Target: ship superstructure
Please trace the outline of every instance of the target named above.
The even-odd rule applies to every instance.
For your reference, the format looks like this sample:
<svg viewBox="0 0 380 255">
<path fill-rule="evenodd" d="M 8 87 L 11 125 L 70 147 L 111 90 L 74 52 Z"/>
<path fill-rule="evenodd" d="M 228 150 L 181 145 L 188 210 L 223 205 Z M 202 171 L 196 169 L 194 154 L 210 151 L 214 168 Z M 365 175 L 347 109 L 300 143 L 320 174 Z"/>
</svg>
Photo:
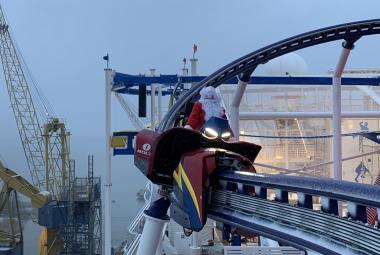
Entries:
<svg viewBox="0 0 380 255">
<path fill-rule="evenodd" d="M 148 84 L 148 88 L 153 84 L 162 84 L 165 89 L 158 93 L 158 98 L 166 93 L 172 94 L 177 83 L 196 83 L 189 92 L 185 92 L 169 110 L 158 127 L 158 132 L 177 125 L 181 125 L 182 117 L 186 110 L 186 103 L 191 102 L 203 86 L 218 86 L 224 98 L 224 102 L 230 114 L 229 118 L 233 131 L 240 139 L 265 144 L 267 150 L 254 165 L 262 172 L 281 173 L 291 176 L 282 179 L 273 179 L 275 175 L 262 175 L 269 180 L 259 182 L 255 177 L 229 176 L 222 173 L 218 178 L 234 183 L 254 186 L 256 196 L 283 203 L 295 203 L 299 206 L 362 221 L 366 221 L 365 210 L 370 204 L 354 205 L 355 195 L 343 194 L 344 185 L 349 185 L 358 192 L 363 184 L 349 184 L 341 179 L 364 183 L 371 183 L 378 172 L 377 163 L 377 126 L 378 118 L 376 88 L 379 82 L 377 77 L 350 76 L 346 78 L 343 71 L 350 52 L 358 39 L 363 35 L 377 33 L 369 30 L 378 28 L 377 20 L 352 23 L 310 32 L 278 43 L 252 53 L 207 77 L 189 76 L 125 76 L 113 72 L 113 81 L 114 91 L 124 93 L 133 93 L 134 88 L 139 82 Z M 344 39 L 342 54 L 332 76 L 294 75 L 290 72 L 277 76 L 251 76 L 252 71 L 260 64 L 294 50 L 338 39 Z M 269 225 L 254 218 L 253 208 L 258 205 L 252 200 L 252 207 L 245 207 L 249 217 L 245 218 L 237 212 L 242 209 L 237 205 L 232 207 L 232 200 L 223 205 L 224 197 L 229 194 L 215 192 L 210 195 L 217 200 L 212 200 L 211 207 L 218 205 L 217 210 L 210 209 L 211 218 L 237 227 L 239 237 L 243 232 L 255 232 L 295 247 L 299 251 L 310 249 L 325 253 L 333 252 L 334 248 L 316 241 L 304 234 L 296 235 L 291 234 L 284 228 L 272 226 L 272 236 L 265 229 Z M 339 181 L 335 184 L 329 179 L 321 179 L 318 185 L 324 185 L 323 191 L 312 190 L 311 186 L 298 186 L 302 181 L 306 185 L 310 185 L 316 179 L 308 177 L 295 177 L 298 175 L 332 177 Z M 188 244 L 188 254 L 200 253 L 205 246 L 194 236 Z M 143 244 L 149 243 L 149 239 L 137 240 L 142 235 L 138 234 L 132 245 L 125 248 L 126 254 L 133 254 L 139 242 Z M 146 219 L 145 228 L 156 224 L 164 226 L 167 222 L 155 223 Z M 231 214 L 221 208 L 234 208 L 235 214 Z M 241 251 L 254 248 L 238 247 L 233 248 Z M 154 98 L 156 93 L 153 87 L 149 92 Z M 326 192 L 332 192 L 336 194 L 326 198 Z M 287 224 L 296 224 L 291 216 Z M 275 217 L 261 215 L 275 222 Z M 336 104 L 336 98 L 342 98 L 342 103 Z M 343 131 L 339 128 L 347 118 Z M 152 111 L 154 115 L 154 99 L 152 99 Z M 286 182 L 292 182 L 295 186 L 287 186 Z M 342 234 L 346 229 L 341 229 L 336 234 Z M 366 166 L 357 170 L 356 162 L 360 166 Z M 299 243 L 296 238 L 301 238 L 304 243 Z M 236 196 L 237 201 L 246 198 Z M 234 79 L 235 74 L 240 74 L 238 79 Z M 169 242 L 172 248 L 178 246 Z M 353 252 L 347 245 L 347 252 Z M 347 227 L 351 224 L 341 222 Z M 171 235 L 167 233 L 162 240 Z M 371 162 L 371 171 L 367 168 Z M 366 179 L 366 174 L 373 178 Z M 162 244 L 169 244 L 167 239 Z M 349 151 L 347 143 L 352 146 Z M 316 227 L 315 234 L 320 231 Z M 356 175 L 362 169 L 366 170 Z M 150 78 L 155 82 L 149 83 Z M 370 188 L 377 189 L 376 185 Z M 251 203 L 248 197 L 246 202 Z M 224 248 L 225 252 L 230 248 Z"/>
</svg>

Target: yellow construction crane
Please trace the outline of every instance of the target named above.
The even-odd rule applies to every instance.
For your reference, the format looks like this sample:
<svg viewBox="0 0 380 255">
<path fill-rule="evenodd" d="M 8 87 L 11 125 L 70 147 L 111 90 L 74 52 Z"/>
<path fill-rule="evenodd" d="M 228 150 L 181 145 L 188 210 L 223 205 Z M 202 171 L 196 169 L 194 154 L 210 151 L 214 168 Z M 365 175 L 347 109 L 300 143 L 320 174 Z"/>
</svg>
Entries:
<svg viewBox="0 0 380 255">
<path fill-rule="evenodd" d="M 70 159 L 69 142 L 69 133 L 59 118 L 54 117 L 54 113 L 34 82 L 24 61 L 13 40 L 1 6 L 0 7 L 0 57 L 4 73 L 5 81 L 15 119 L 31 176 L 31 182 L 37 189 L 46 190 L 51 194 L 53 201 L 39 210 L 38 223 L 44 227 L 40 239 L 40 254 L 54 255 L 59 254 L 70 254 L 97 255 L 101 254 L 101 211 L 100 178 L 93 177 L 93 167 L 85 179 L 75 177 L 75 168 Z M 82 188 L 90 190 L 86 200 L 77 196 Z M 32 86 L 40 100 L 34 101 L 31 91 Z M 41 118 L 45 124 L 40 126 Z M 38 109 L 40 113 L 37 117 Z"/>
<path fill-rule="evenodd" d="M 41 126 L 31 92 L 29 87 L 28 70 L 12 39 L 2 8 L 0 7 L 0 56 L 3 68 L 5 81 L 15 119 L 30 172 L 33 185 L 38 189 L 44 189 L 50 192 L 54 200 L 61 200 L 63 195 L 67 192 L 69 182 L 68 178 L 69 164 L 68 133 L 63 123 L 57 118 L 53 118 L 49 116 L 47 123 Z M 55 226 L 51 228 L 44 228 L 41 234 L 41 242 L 47 250 L 45 254 L 53 255 L 57 254 L 52 247 L 56 247 L 56 241 L 62 239 L 59 235 L 65 231 L 57 231 L 57 228 L 64 227 L 62 223 L 60 226 Z M 48 114 L 49 112 L 46 102 L 42 102 L 44 114 Z M 53 206 L 51 213 L 56 212 Z M 36 95 L 40 95 L 39 90 Z M 31 190 L 31 185 L 27 188 Z M 58 245 L 62 248 L 63 245 Z"/>
<path fill-rule="evenodd" d="M 0 193 L 0 215 L 6 208 L 8 217 L 7 218 L 9 229 L 0 229 L 0 249 L 5 250 L 5 254 L 12 254 L 19 255 L 23 254 L 23 239 L 20 213 L 18 203 L 18 193 L 22 194 L 30 199 L 32 206 L 36 208 L 41 208 L 46 205 L 51 201 L 51 196 L 49 192 L 39 190 L 25 179 L 14 171 L 3 166 L 2 162 L 0 160 L 0 178 L 3 183 Z"/>
<path fill-rule="evenodd" d="M 5 81 L 15 119 L 32 179 L 32 183 L 38 188 L 47 190 L 55 197 L 59 197 L 63 190 L 68 184 L 67 176 L 69 164 L 69 153 L 66 138 L 68 135 L 63 123 L 57 118 L 51 117 L 52 110 L 49 109 L 47 100 L 41 96 L 39 101 L 43 106 L 42 112 L 39 119 L 37 112 L 37 106 L 41 104 L 35 104 L 29 84 L 33 84 L 36 89 L 36 94 L 40 96 L 42 92 L 37 89 L 37 85 L 32 80 L 27 67 L 17 49 L 13 41 L 3 12 L 0 5 L 0 57 L 3 68 Z M 49 116 L 47 123 L 41 129 L 40 121 L 41 115 Z"/>
</svg>

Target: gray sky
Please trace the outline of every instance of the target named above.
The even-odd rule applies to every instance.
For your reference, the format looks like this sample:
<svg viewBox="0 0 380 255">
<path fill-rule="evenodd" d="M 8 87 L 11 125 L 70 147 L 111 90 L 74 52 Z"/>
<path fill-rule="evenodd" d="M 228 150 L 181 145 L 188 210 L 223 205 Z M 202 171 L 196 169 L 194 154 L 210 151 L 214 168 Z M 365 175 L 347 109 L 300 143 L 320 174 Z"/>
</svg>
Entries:
<svg viewBox="0 0 380 255">
<path fill-rule="evenodd" d="M 101 57 L 108 52 L 111 59 L 111 67 L 121 72 L 132 73 L 147 73 L 150 67 L 157 68 L 159 73 L 180 73 L 182 57 L 191 57 L 191 47 L 194 42 L 198 44 L 199 73 L 206 75 L 235 59 L 266 45 L 293 35 L 326 26 L 353 21 L 379 17 L 380 1 L 376 0 L 356 1 L 309 0 L 287 1 L 264 0 L 260 1 L 248 0 L 233 1 L 221 0 L 208 1 L 200 0 L 185 1 L 177 0 L 164 1 L 150 0 L 109 1 L 91 0 L 67 0 L 63 1 L 39 0 L 2 1 L 5 13 L 15 39 L 32 73 L 59 116 L 65 119 L 72 133 L 72 155 L 79 160 L 79 166 L 84 168 L 87 153 L 95 153 L 98 170 L 103 167 L 104 117 L 104 62 Z M 10 105 L 3 78 L 1 78 L 0 93 L 0 153 L 9 165 L 17 169 L 27 169 Z M 335 64 L 341 45 L 336 42 L 298 52 L 305 58 L 311 72 L 317 74 L 324 73 Z M 348 64 L 349 67 L 370 67 L 379 68 L 379 54 L 380 36 L 371 36 L 361 41 L 356 47 Z M 131 128 L 125 115 L 119 108 L 114 107 L 114 129 L 126 129 Z M 117 165 L 121 167 L 124 159 L 119 159 Z"/>
</svg>

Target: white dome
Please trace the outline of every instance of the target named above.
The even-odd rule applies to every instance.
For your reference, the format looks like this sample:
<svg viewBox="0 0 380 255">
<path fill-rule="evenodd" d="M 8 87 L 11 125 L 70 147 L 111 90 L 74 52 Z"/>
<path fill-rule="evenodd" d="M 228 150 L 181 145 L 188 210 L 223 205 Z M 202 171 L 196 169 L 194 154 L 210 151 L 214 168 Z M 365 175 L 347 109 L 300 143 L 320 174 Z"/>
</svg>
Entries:
<svg viewBox="0 0 380 255">
<path fill-rule="evenodd" d="M 302 57 L 295 53 L 288 53 L 288 54 L 281 56 L 270 61 L 264 65 L 264 74 L 267 76 L 292 76 L 307 75 L 308 73 L 308 67 L 305 61 Z"/>
</svg>

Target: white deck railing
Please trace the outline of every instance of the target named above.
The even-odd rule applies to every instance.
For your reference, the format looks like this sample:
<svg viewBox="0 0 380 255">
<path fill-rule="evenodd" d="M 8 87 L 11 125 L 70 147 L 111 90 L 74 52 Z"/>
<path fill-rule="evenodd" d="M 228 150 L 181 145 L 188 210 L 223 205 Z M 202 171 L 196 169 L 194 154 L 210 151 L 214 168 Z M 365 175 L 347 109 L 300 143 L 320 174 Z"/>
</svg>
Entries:
<svg viewBox="0 0 380 255">
<path fill-rule="evenodd" d="M 141 223 L 143 218 L 144 212 L 149 206 L 150 202 L 149 198 L 152 190 L 151 182 L 146 183 L 146 190 L 144 194 L 144 197 L 145 203 L 136 215 L 135 217 L 129 226 L 128 231 L 131 236 L 132 234 L 132 238 L 130 242 L 125 246 L 123 250 L 125 255 L 133 255 L 136 253 L 141 235 L 139 229 L 137 229 L 141 227 Z M 150 193 L 149 196 L 147 195 L 148 191 Z"/>
</svg>

